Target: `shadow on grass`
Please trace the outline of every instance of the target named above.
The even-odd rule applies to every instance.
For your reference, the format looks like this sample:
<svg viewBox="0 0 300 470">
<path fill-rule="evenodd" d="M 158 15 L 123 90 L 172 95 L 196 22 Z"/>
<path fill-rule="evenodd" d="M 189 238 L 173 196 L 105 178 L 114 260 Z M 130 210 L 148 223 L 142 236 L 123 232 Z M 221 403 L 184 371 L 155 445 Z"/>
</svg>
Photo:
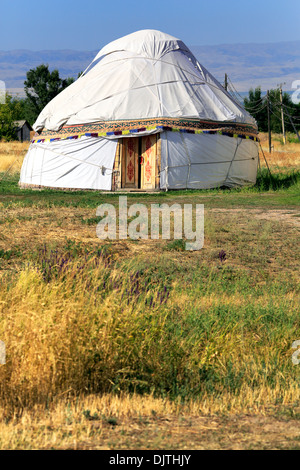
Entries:
<svg viewBox="0 0 300 470">
<path fill-rule="evenodd" d="M 291 187 L 300 183 L 300 171 L 293 171 L 289 173 L 271 173 L 266 169 L 258 171 L 256 185 L 255 183 L 255 188 L 264 191 L 272 190 L 287 189 Z"/>
</svg>

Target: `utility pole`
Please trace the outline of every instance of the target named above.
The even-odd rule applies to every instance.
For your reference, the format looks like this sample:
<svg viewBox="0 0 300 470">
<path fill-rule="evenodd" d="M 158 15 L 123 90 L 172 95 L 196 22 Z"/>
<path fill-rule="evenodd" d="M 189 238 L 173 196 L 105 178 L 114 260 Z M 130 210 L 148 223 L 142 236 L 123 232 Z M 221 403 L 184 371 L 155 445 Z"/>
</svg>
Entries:
<svg viewBox="0 0 300 470">
<path fill-rule="evenodd" d="M 295 133 L 296 133 L 299 140 L 300 142 L 300 136 L 294 124 L 290 115 L 288 111 L 286 110 L 288 116 L 292 126 L 293 126 Z"/>
<path fill-rule="evenodd" d="M 280 93 L 281 111 L 282 128 L 283 136 L 283 143 L 286 144 L 285 126 L 284 120 L 283 103 L 282 88 L 282 84 L 280 84 Z"/>
<path fill-rule="evenodd" d="M 227 92 L 228 90 L 228 77 L 226 72 L 225 74 L 225 78 L 224 87 Z"/>
<path fill-rule="evenodd" d="M 270 106 L 269 89 L 267 92 L 267 107 L 268 123 L 268 127 L 269 145 L 269 153 L 271 153 L 272 146 L 271 143 L 271 134 L 270 117 Z"/>
</svg>

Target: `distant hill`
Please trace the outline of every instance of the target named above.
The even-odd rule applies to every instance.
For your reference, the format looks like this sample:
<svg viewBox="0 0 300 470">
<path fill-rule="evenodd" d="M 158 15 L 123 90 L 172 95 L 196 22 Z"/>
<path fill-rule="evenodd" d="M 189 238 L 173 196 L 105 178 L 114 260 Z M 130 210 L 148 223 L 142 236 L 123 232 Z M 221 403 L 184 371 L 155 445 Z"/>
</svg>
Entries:
<svg viewBox="0 0 300 470">
<path fill-rule="evenodd" d="M 293 81 L 300 79 L 300 41 L 284 42 L 265 44 L 244 44 L 209 46 L 191 46 L 190 49 L 200 62 L 222 83 L 224 82 L 224 76 L 226 72 L 238 91 L 248 92 L 251 87 L 261 86 L 264 91 L 272 88 L 276 88 L 278 84 L 286 82 L 283 89 L 287 91 L 291 90 Z"/>
<path fill-rule="evenodd" d="M 85 69 L 95 56 L 98 51 L 85 51 L 63 50 L 47 50 L 41 51 L 19 50 L 13 50 L 11 51 L 0 51 L 0 80 L 5 80 L 6 88 L 15 92 L 23 90 L 24 82 L 26 78 L 26 72 L 35 67 L 43 63 L 49 65 L 50 70 L 57 68 L 62 78 L 71 77 L 77 78 L 78 73 Z"/>
<path fill-rule="evenodd" d="M 188 46 L 202 65 L 206 68 L 223 84 L 225 72 L 239 92 L 248 92 L 251 87 L 261 86 L 262 90 L 274 88 L 280 83 L 286 82 L 283 90 L 291 90 L 292 82 L 300 78 L 300 41 L 263 44 L 226 44 L 214 46 Z M 29 69 L 34 68 L 43 63 L 48 64 L 51 70 L 57 68 L 63 78 L 68 77 L 76 78 L 78 73 L 86 68 L 98 51 L 50 50 L 39 51 L 21 50 L 13 50 L 11 51 L 0 51 L 0 80 L 4 80 L 8 89 L 14 93 L 22 91 L 26 73 Z"/>
</svg>

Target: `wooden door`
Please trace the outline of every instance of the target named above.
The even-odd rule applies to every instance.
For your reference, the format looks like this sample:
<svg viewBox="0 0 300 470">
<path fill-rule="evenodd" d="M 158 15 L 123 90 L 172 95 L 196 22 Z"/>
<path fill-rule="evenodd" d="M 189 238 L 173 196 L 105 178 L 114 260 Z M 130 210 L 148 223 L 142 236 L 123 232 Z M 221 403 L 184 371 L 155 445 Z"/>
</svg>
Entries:
<svg viewBox="0 0 300 470">
<path fill-rule="evenodd" d="M 122 188 L 134 188 L 132 189 L 138 188 L 139 182 L 138 162 L 139 158 L 139 138 L 133 138 L 131 137 L 122 139 Z"/>
<path fill-rule="evenodd" d="M 157 143 L 157 135 L 153 134 L 142 137 L 141 154 L 141 188 L 146 190 L 149 189 L 155 189 L 156 185 L 156 175 Z"/>
</svg>

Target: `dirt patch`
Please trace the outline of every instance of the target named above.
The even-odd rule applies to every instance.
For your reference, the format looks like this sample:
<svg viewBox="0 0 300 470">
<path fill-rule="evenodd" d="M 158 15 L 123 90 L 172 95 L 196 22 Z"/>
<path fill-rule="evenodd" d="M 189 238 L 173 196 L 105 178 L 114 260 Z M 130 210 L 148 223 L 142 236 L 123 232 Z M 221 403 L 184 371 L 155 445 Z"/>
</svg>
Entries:
<svg viewBox="0 0 300 470">
<path fill-rule="evenodd" d="M 293 227 L 300 228 L 300 212 L 297 210 L 291 210 L 271 209 L 267 210 L 263 209 L 247 209 L 247 214 L 254 217 L 258 219 L 284 223 L 288 225 Z M 225 209 L 217 208 L 215 209 L 210 209 L 211 212 L 220 213 L 245 214 L 245 209 Z"/>
<path fill-rule="evenodd" d="M 255 416 L 242 416 L 220 417 L 184 417 L 164 416 L 154 419 L 148 417 L 119 421 L 114 425 L 107 423 L 92 423 L 93 434 L 101 434 L 96 437 L 76 442 L 75 448 L 85 450 L 141 449 L 206 450 L 286 450 L 299 448 L 300 436 L 300 425 L 299 421 L 275 419 L 271 417 Z"/>
</svg>

